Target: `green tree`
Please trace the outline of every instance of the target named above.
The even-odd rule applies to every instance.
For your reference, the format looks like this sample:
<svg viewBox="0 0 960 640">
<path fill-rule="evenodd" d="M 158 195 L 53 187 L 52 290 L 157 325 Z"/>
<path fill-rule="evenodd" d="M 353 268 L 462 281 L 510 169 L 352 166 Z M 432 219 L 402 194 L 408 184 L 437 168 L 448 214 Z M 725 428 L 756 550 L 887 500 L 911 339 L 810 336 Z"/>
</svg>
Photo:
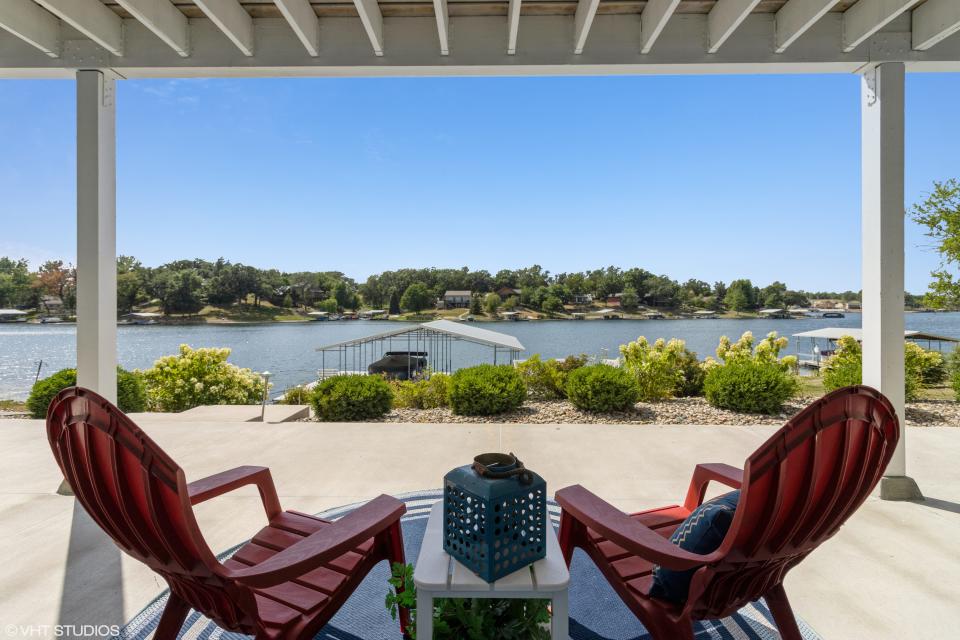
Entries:
<svg viewBox="0 0 960 640">
<path fill-rule="evenodd" d="M 410 285 L 404 292 L 400 300 L 400 306 L 405 310 L 417 313 L 431 306 L 433 297 L 428 288 L 423 282 L 417 282 Z"/>
<path fill-rule="evenodd" d="M 508 311 L 512 311 L 516 309 L 520 305 L 520 301 L 519 297 L 515 296 L 510 296 L 502 303 L 502 308 Z"/>
<path fill-rule="evenodd" d="M 327 312 L 328 313 L 336 313 L 338 310 L 338 305 L 336 299 L 332 297 L 320 302 L 315 306 L 318 310 Z"/>
<path fill-rule="evenodd" d="M 623 291 L 620 298 L 621 306 L 624 310 L 632 311 L 637 309 L 639 302 L 639 297 L 636 290 L 632 286 L 627 286 Z"/>
<path fill-rule="evenodd" d="M 724 298 L 724 302 L 728 308 L 738 313 L 751 309 L 756 307 L 754 287 L 749 279 L 739 279 L 730 283 Z"/>
<path fill-rule="evenodd" d="M 400 305 L 400 301 L 399 296 L 396 290 L 392 290 L 390 294 L 389 303 L 389 313 L 392 315 L 397 315 L 401 313 Z"/>
<path fill-rule="evenodd" d="M 934 189 L 925 200 L 914 205 L 910 212 L 911 218 L 917 223 L 927 228 L 925 235 L 933 240 L 940 257 L 940 267 L 931 273 L 933 280 L 925 297 L 926 303 L 933 308 L 953 308 L 960 307 L 960 281 L 955 274 L 960 264 L 960 183 L 955 178 L 943 182 L 934 181 Z"/>
<path fill-rule="evenodd" d="M 483 299 L 483 309 L 489 314 L 495 314 L 503 302 L 497 293 L 491 292 L 486 295 Z"/>
<path fill-rule="evenodd" d="M 564 311 L 562 302 L 557 296 L 549 295 L 543 299 L 541 306 L 542 310 L 549 313 L 556 313 Z"/>
<path fill-rule="evenodd" d="M 471 297 L 470 308 L 470 314 L 475 315 L 479 315 L 483 312 L 482 303 L 482 298 L 478 295 L 474 295 Z"/>
</svg>

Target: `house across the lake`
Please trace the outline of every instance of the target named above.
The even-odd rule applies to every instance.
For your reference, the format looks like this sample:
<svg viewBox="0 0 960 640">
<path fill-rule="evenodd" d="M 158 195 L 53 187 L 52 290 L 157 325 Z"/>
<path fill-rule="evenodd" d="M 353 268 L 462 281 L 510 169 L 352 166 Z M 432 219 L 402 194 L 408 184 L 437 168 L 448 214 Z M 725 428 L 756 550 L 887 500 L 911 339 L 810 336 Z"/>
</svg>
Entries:
<svg viewBox="0 0 960 640">
<path fill-rule="evenodd" d="M 511 296 L 515 296 L 519 297 L 521 294 L 521 290 L 516 288 L 508 287 L 500 287 L 496 292 L 500 297 L 501 299 L 505 300 Z"/>
<path fill-rule="evenodd" d="M 593 295 L 589 293 L 578 293 L 572 295 L 572 302 L 577 305 L 587 305 L 592 304 L 593 300 Z"/>
<path fill-rule="evenodd" d="M 469 308 L 472 296 L 472 292 L 468 290 L 449 290 L 444 293 L 443 302 L 444 307 L 448 309 L 457 308 Z"/>
</svg>

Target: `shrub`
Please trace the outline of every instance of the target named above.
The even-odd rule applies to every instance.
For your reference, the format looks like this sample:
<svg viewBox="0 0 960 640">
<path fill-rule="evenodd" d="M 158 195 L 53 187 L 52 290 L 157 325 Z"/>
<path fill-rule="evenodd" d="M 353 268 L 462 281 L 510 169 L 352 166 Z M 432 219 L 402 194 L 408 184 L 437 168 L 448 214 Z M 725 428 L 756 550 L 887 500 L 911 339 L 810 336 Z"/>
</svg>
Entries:
<svg viewBox="0 0 960 640">
<path fill-rule="evenodd" d="M 928 387 L 943 383 L 948 377 L 947 364 L 942 354 L 936 351 L 924 349 L 914 342 L 905 342 L 905 366 L 907 371 L 916 370 L 921 386 Z"/>
<path fill-rule="evenodd" d="M 279 400 L 279 404 L 286 405 L 300 405 L 309 404 L 312 390 L 302 385 L 288 388 Z"/>
<path fill-rule="evenodd" d="M 239 405 L 260 403 L 265 392 L 263 379 L 249 369 L 241 368 L 227 362 L 231 350 L 227 348 L 195 348 L 182 344 L 177 355 L 165 356 L 157 360 L 152 367 L 142 373 L 146 385 L 148 406 L 155 411 L 178 412 L 202 405 Z"/>
<path fill-rule="evenodd" d="M 667 342 L 660 338 L 652 345 L 642 335 L 637 341 L 619 347 L 625 369 L 636 378 L 640 400 L 646 402 L 670 398 L 679 395 L 696 395 L 702 386 L 702 371 L 695 354 L 686 349 L 684 341 L 673 339 Z"/>
<path fill-rule="evenodd" d="M 826 360 L 823 370 L 824 389 L 829 392 L 842 387 L 862 384 L 862 348 L 860 343 L 851 336 L 843 336 L 838 340 L 836 352 Z M 916 344 L 907 342 L 905 346 L 905 400 L 910 403 L 919 399 L 921 389 L 924 385 L 924 376 L 925 372 L 929 379 L 935 379 L 939 374 L 936 369 L 943 366 L 943 358 L 938 353 L 925 351 Z M 944 378 L 946 374 L 945 368 L 943 374 Z"/>
<path fill-rule="evenodd" d="M 430 409 L 448 406 L 448 393 L 450 376 L 442 373 L 433 373 L 429 378 L 415 381 L 407 380 L 391 381 L 391 385 L 394 396 L 394 406 L 407 408 Z"/>
<path fill-rule="evenodd" d="M 49 404 L 56 395 L 62 390 L 76 385 L 77 374 L 75 369 L 63 369 L 35 383 L 27 400 L 27 407 L 32 417 L 37 418 L 45 418 Z M 135 372 L 129 372 L 117 366 L 117 406 L 126 413 L 141 412 L 146 410 L 147 406 L 144 385 L 140 376 Z"/>
<path fill-rule="evenodd" d="M 587 361 L 587 355 L 569 356 L 562 360 L 550 359 L 545 361 L 540 359 L 539 354 L 535 354 L 528 359 L 518 364 L 517 369 L 526 384 L 528 393 L 531 398 L 544 400 L 551 399 L 561 399 L 566 397 L 566 386 L 568 377 L 571 372 L 585 365 Z"/>
<path fill-rule="evenodd" d="M 509 365 L 499 365 L 484 364 L 477 366 L 458 370 L 450 377 L 449 394 L 449 403 L 456 415 L 491 415 L 505 412 L 518 408 L 526 397 L 527 391 L 523 380 L 517 370 Z"/>
<path fill-rule="evenodd" d="M 704 390 L 708 403 L 717 407 L 741 412 L 773 414 L 779 411 L 785 401 L 794 396 L 799 390 L 799 382 L 796 377 L 787 372 L 781 367 L 774 363 L 751 360 L 737 360 L 710 368 L 705 377 Z"/>
<path fill-rule="evenodd" d="M 721 363 L 709 358 L 705 364 L 704 392 L 708 402 L 715 407 L 744 412 L 773 414 L 780 410 L 784 402 L 799 392 L 800 384 L 794 373 L 797 366 L 796 356 L 779 357 L 779 352 L 789 344 L 787 338 L 778 336 L 776 332 L 771 332 L 754 347 L 754 338 L 750 331 L 744 333 L 736 343 L 732 343 L 726 335 L 721 338 L 716 354 Z"/>
<path fill-rule="evenodd" d="M 383 377 L 376 375 L 341 375 L 326 379 L 316 386 L 311 396 L 311 402 L 318 419 L 325 421 L 354 421 L 379 418 L 391 410 L 393 395 L 390 386 Z"/>
<path fill-rule="evenodd" d="M 955 398 L 960 403 L 960 370 L 959 372 L 954 373 L 952 378 L 951 385 L 954 392 Z"/>
<path fill-rule="evenodd" d="M 567 384 L 567 395 L 572 404 L 583 410 L 594 412 L 622 411 L 631 408 L 639 399 L 640 394 L 635 377 L 624 369 L 604 364 L 597 364 L 578 368 L 570 374 Z"/>
</svg>

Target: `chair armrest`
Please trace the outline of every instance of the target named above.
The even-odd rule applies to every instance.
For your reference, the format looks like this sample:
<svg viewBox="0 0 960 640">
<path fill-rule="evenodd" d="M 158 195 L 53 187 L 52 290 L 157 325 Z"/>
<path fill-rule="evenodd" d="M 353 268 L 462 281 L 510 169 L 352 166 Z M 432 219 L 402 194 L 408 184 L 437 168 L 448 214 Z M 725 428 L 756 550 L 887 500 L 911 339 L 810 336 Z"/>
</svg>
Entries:
<svg viewBox="0 0 960 640">
<path fill-rule="evenodd" d="M 280 506 L 275 486 L 268 468 L 257 466 L 242 466 L 230 470 L 215 474 L 188 484 L 187 489 L 191 505 L 195 505 L 247 485 L 257 485 L 268 519 L 272 518 L 280 514 L 282 510 Z"/>
<path fill-rule="evenodd" d="M 743 470 L 723 463 L 702 463 L 695 467 L 684 505 L 687 510 L 691 511 L 697 508 L 702 503 L 709 481 L 716 481 L 735 489 L 741 489 L 743 477 Z"/>
<path fill-rule="evenodd" d="M 390 496 L 381 495 L 336 521 L 254 566 L 243 569 L 225 569 L 226 577 L 255 588 L 271 586 L 298 577 L 347 552 L 396 523 L 406 510 L 405 504 Z"/>
<path fill-rule="evenodd" d="M 682 570 L 698 567 L 712 561 L 715 554 L 701 555 L 685 551 L 662 536 L 603 500 L 580 485 L 574 485 L 556 492 L 556 502 L 578 522 L 595 531 L 632 554 L 669 569 Z"/>
</svg>

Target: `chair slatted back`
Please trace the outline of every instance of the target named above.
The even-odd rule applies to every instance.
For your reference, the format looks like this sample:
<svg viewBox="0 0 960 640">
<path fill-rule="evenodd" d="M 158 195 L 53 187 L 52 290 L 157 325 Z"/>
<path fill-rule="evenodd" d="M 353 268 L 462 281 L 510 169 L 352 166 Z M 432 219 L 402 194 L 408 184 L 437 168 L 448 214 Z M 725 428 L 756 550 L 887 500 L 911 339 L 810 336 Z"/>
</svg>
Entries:
<svg viewBox="0 0 960 640">
<path fill-rule="evenodd" d="M 900 436 L 900 426 L 892 405 L 876 390 L 862 385 L 834 391 L 801 411 L 747 459 L 740 503 L 723 547 L 727 552 L 723 561 L 698 573 L 693 584 L 701 594 L 691 605 L 697 616 L 722 617 L 757 599 L 783 579 L 784 574 L 820 544 L 832 536 L 875 488 L 892 456 Z"/>
<path fill-rule="evenodd" d="M 47 435 L 55 458 L 77 499 L 89 515 L 120 548 L 166 578 L 172 590 L 209 616 L 234 628 L 243 625 L 247 617 L 235 603 L 249 600 L 252 596 L 237 591 L 237 587 L 219 575 L 219 564 L 202 538 L 192 512 L 183 471 L 161 448 L 110 402 L 90 390 L 74 387 L 63 390 L 51 403 L 47 415 Z"/>
</svg>

